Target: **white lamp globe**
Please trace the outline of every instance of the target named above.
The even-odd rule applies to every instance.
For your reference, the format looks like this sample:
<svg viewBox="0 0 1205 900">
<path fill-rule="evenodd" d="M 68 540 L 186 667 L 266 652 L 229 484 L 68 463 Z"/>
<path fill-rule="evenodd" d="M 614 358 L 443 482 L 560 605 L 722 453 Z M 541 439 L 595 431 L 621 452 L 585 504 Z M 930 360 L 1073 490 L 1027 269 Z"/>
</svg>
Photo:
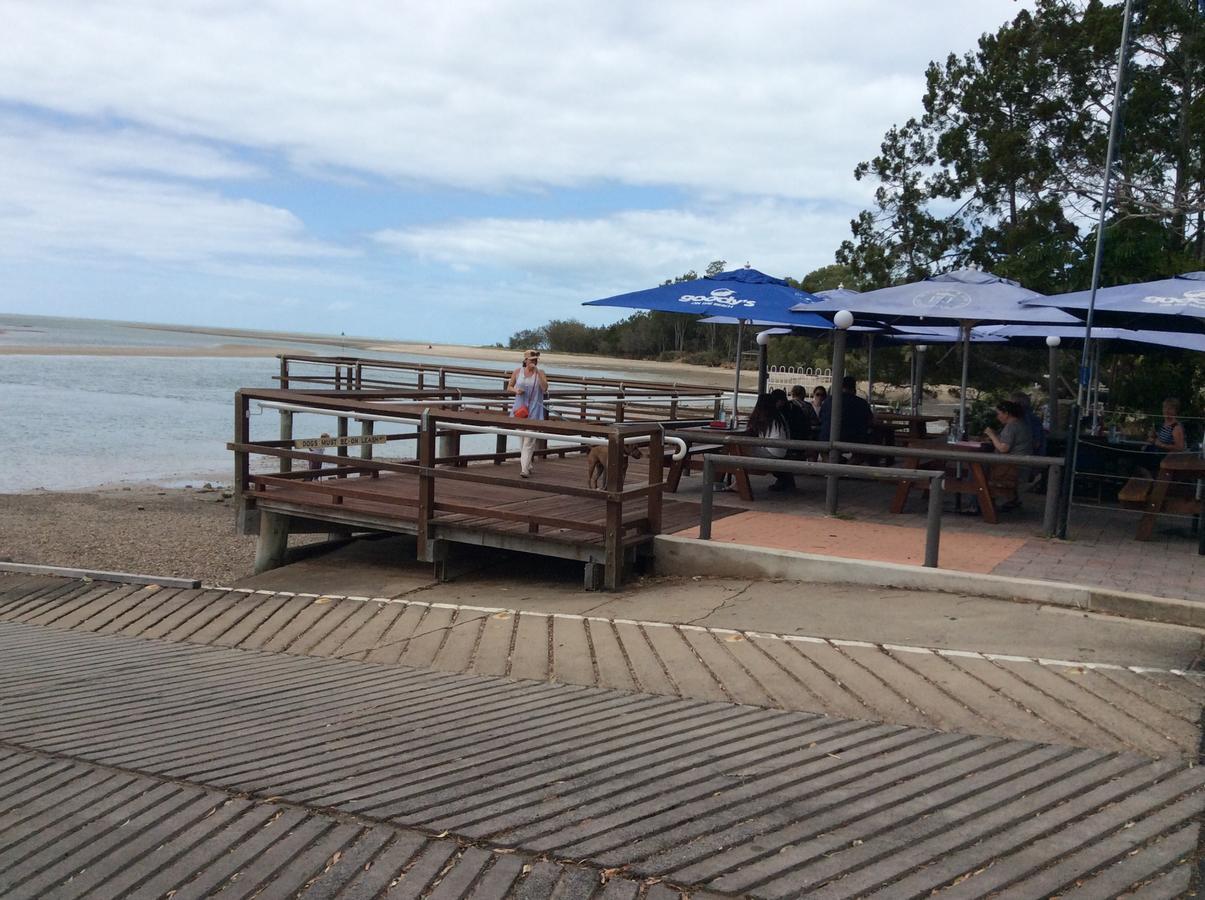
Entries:
<svg viewBox="0 0 1205 900">
<path fill-rule="evenodd" d="M 761 331 L 756 336 L 756 343 L 760 346 L 764 346 L 768 344 L 771 333 L 770 331 Z"/>
<path fill-rule="evenodd" d="M 927 351 L 928 346 L 923 344 L 917 344 L 916 347 L 917 351 L 922 353 Z"/>
<path fill-rule="evenodd" d="M 1061 345 L 1061 338 L 1057 335 L 1051 335 L 1046 337 L 1046 345 L 1050 348 L 1055 348 Z"/>
<path fill-rule="evenodd" d="M 833 322 L 836 327 L 843 330 L 847 329 L 853 324 L 854 320 L 853 314 L 847 310 L 839 310 L 834 316 Z"/>
</svg>

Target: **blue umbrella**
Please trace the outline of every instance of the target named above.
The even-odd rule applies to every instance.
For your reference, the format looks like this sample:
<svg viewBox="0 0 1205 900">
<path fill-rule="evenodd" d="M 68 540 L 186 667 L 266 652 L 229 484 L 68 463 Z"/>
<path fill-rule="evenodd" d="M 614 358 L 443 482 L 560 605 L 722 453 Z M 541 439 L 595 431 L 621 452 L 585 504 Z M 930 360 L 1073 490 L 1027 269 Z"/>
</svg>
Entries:
<svg viewBox="0 0 1205 900">
<path fill-rule="evenodd" d="M 974 323 L 1042 322 L 1074 324 L 1074 318 L 1058 310 L 1022 305 L 1023 302 L 1044 299 L 1042 295 L 1024 288 L 1015 282 L 984 271 L 961 269 L 902 285 L 812 302 L 802 301 L 795 309 L 823 313 L 846 309 L 858 316 L 866 316 L 895 325 L 902 324 L 932 325 L 935 320 L 951 320 L 959 323 L 962 330 L 963 353 L 959 429 L 965 426 L 970 330 Z"/>
<path fill-rule="evenodd" d="M 1092 340 L 1102 340 L 1117 341 L 1130 344 L 1152 345 L 1205 352 L 1205 335 L 1188 332 L 1171 332 L 1147 330 L 1136 330 L 1108 327 L 1099 328 L 1093 327 Z M 1086 331 L 1084 326 L 1000 325 L 974 329 L 973 340 L 977 334 L 984 337 L 993 335 L 1011 340 L 1016 338 L 1042 340 L 1049 336 L 1056 336 L 1063 340 L 1084 340 Z"/>
<path fill-rule="evenodd" d="M 1165 331 L 1205 332 L 1205 271 L 1197 271 L 1155 281 L 1102 288 L 1097 290 L 1093 324 L 1126 328 L 1143 327 Z M 1079 291 L 1027 301 L 1030 306 L 1056 307 L 1086 316 L 1091 291 Z"/>
<path fill-rule="evenodd" d="M 819 315 L 801 315 L 791 311 L 796 304 L 818 299 L 811 293 L 794 288 L 785 281 L 750 268 L 743 268 L 689 281 L 676 283 L 587 302 L 582 305 L 615 307 L 697 315 L 721 315 L 735 321 L 738 326 L 736 373 L 733 403 L 734 420 L 736 416 L 740 381 L 740 348 L 744 325 L 752 323 L 780 326 L 785 325 L 831 329 L 833 325 Z"/>
</svg>

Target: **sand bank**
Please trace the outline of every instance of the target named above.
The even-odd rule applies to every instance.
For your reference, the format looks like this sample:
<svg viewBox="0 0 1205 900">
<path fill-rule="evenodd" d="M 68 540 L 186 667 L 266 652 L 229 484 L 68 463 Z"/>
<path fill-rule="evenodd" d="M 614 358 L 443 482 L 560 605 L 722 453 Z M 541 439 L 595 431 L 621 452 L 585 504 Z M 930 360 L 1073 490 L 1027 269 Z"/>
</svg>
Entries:
<svg viewBox="0 0 1205 900">
<path fill-rule="evenodd" d="M 235 534 L 233 502 L 221 488 L 204 489 L 199 482 L 195 489 L 168 489 L 149 486 L 100 488 L 95 490 L 62 492 L 39 491 L 0 495 L 0 557 L 24 563 L 134 572 L 166 576 L 199 578 L 208 583 L 229 583 L 250 573 L 254 558 L 255 537 Z"/>
</svg>

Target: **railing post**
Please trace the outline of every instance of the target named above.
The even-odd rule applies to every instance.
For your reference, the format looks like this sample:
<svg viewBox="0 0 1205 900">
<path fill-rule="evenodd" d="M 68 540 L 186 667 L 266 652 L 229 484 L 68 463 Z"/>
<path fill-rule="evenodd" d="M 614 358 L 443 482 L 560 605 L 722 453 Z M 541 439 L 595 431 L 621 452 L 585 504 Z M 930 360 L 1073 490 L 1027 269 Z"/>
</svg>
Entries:
<svg viewBox="0 0 1205 900">
<path fill-rule="evenodd" d="M 1047 466 L 1047 478 L 1043 525 L 1044 536 L 1049 537 L 1053 536 L 1058 526 L 1058 513 L 1060 497 L 1061 479 L 1063 475 L 1063 467 L 1059 465 Z"/>
<path fill-rule="evenodd" d="M 419 367 L 417 370 L 417 388 L 423 391 L 425 382 L 424 379 L 425 374 L 423 368 Z"/>
<path fill-rule="evenodd" d="M 344 416 L 337 417 L 337 437 L 344 438 L 348 436 L 348 418 Z M 348 446 L 338 446 L 336 449 L 336 457 L 346 458 L 348 455 Z M 347 476 L 339 475 L 340 479 Z"/>
<path fill-rule="evenodd" d="M 285 410 L 280 410 L 280 431 L 279 436 L 282 441 L 291 441 L 293 437 L 293 413 Z M 281 390 L 288 390 L 288 359 L 284 354 L 279 357 L 280 363 L 280 373 L 279 382 Z M 282 456 L 279 462 L 279 471 L 284 474 L 292 471 L 292 460 Z"/>
<path fill-rule="evenodd" d="M 622 463 L 624 447 L 622 436 L 616 429 L 608 437 L 608 457 L 606 473 L 607 483 L 605 546 L 605 562 L 604 587 L 608 590 L 618 590 L 622 582 L 623 550 L 622 500 L 620 496 L 622 489 Z"/>
<path fill-rule="evenodd" d="M 617 392 L 617 398 L 615 405 L 615 423 L 621 423 L 624 421 L 624 404 L 623 399 L 626 395 L 622 387 L 620 387 Z"/>
<path fill-rule="evenodd" d="M 431 522 L 434 516 L 435 488 L 434 464 L 435 452 L 435 435 L 437 427 L 437 418 L 427 409 L 421 414 L 418 444 L 418 459 L 420 467 L 417 519 L 417 556 L 420 561 L 433 561 L 430 531 Z"/>
<path fill-rule="evenodd" d="M 367 438 L 373 436 L 375 422 L 372 420 L 361 420 L 361 436 Z M 373 445 L 367 441 L 361 445 L 360 452 L 361 459 L 373 459 Z"/>
<path fill-rule="evenodd" d="M 704 454 L 703 471 L 702 476 L 703 480 L 700 513 L 701 519 L 699 537 L 703 540 L 709 540 L 711 536 L 713 509 L 714 481 L 714 464 L 711 454 Z"/>
<path fill-rule="evenodd" d="M 939 472 L 929 479 L 929 499 L 926 529 L 926 537 L 924 566 L 936 568 L 938 563 L 943 495 L 944 473 Z"/>
<path fill-rule="evenodd" d="M 237 508 L 236 523 L 238 532 L 244 534 L 253 533 L 250 511 L 248 505 L 247 491 L 249 480 L 249 454 L 244 450 L 236 450 L 234 454 L 234 480 L 233 487 Z M 249 403 L 242 391 L 236 391 L 235 398 L 234 442 L 239 445 L 249 444 Z"/>
<path fill-rule="evenodd" d="M 664 440 L 662 426 L 656 425 L 651 433 L 648 445 L 648 481 L 650 491 L 647 497 L 649 528 L 649 533 L 655 535 L 661 533 L 662 515 L 664 460 Z"/>
<path fill-rule="evenodd" d="M 438 388 L 442 391 L 446 390 L 446 370 L 441 366 L 438 372 Z"/>
</svg>

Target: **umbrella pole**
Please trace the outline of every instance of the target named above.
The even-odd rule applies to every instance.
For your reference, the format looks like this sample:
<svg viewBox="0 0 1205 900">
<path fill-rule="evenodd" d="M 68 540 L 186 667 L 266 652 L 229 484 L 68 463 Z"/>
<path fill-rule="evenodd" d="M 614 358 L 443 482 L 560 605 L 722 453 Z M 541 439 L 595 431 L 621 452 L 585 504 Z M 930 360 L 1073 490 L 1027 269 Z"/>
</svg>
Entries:
<svg viewBox="0 0 1205 900">
<path fill-rule="evenodd" d="M 1122 111 L 1124 76 L 1128 53 L 1132 1 L 1125 0 L 1116 78 L 1099 209 L 1089 301 L 1085 325 L 1085 340 L 1081 358 L 1076 399 L 1072 407 L 1071 423 L 1068 432 L 1066 465 L 1061 484 L 1063 493 L 1058 527 L 1056 537 L 1066 539 L 1073 498 L 1074 478 L 1079 436 L 1080 404 L 1085 392 L 1089 349 L 1094 321 L 1096 301 L 1102 270 L 1105 223 L 1109 209 L 1109 199 L 1113 169 L 1120 137 L 1120 123 Z"/>
<path fill-rule="evenodd" d="M 738 328 L 736 346 L 736 355 L 735 378 L 733 400 L 732 429 L 735 430 L 739 427 L 739 403 L 741 368 L 741 355 L 744 323 L 745 319 L 738 319 Z"/>
<path fill-rule="evenodd" d="M 970 323 L 964 321 L 961 325 L 962 335 L 962 366 L 960 392 L 959 425 L 959 440 L 963 439 L 966 433 L 966 413 L 969 364 Z"/>
<path fill-rule="evenodd" d="M 828 460 L 830 464 L 839 464 L 841 460 L 841 452 L 834 447 L 832 443 L 840 441 L 843 403 L 843 389 L 847 333 L 844 329 L 838 328 L 833 331 L 834 342 L 831 389 L 828 400 L 830 411 L 829 445 Z M 836 514 L 838 503 L 838 476 L 829 474 L 826 479 L 826 514 L 831 516 Z"/>
<path fill-rule="evenodd" d="M 873 387 L 874 383 L 873 364 L 873 357 L 874 337 L 872 333 L 867 338 L 868 372 L 868 384 L 867 399 L 868 403 L 873 404 Z"/>
</svg>

